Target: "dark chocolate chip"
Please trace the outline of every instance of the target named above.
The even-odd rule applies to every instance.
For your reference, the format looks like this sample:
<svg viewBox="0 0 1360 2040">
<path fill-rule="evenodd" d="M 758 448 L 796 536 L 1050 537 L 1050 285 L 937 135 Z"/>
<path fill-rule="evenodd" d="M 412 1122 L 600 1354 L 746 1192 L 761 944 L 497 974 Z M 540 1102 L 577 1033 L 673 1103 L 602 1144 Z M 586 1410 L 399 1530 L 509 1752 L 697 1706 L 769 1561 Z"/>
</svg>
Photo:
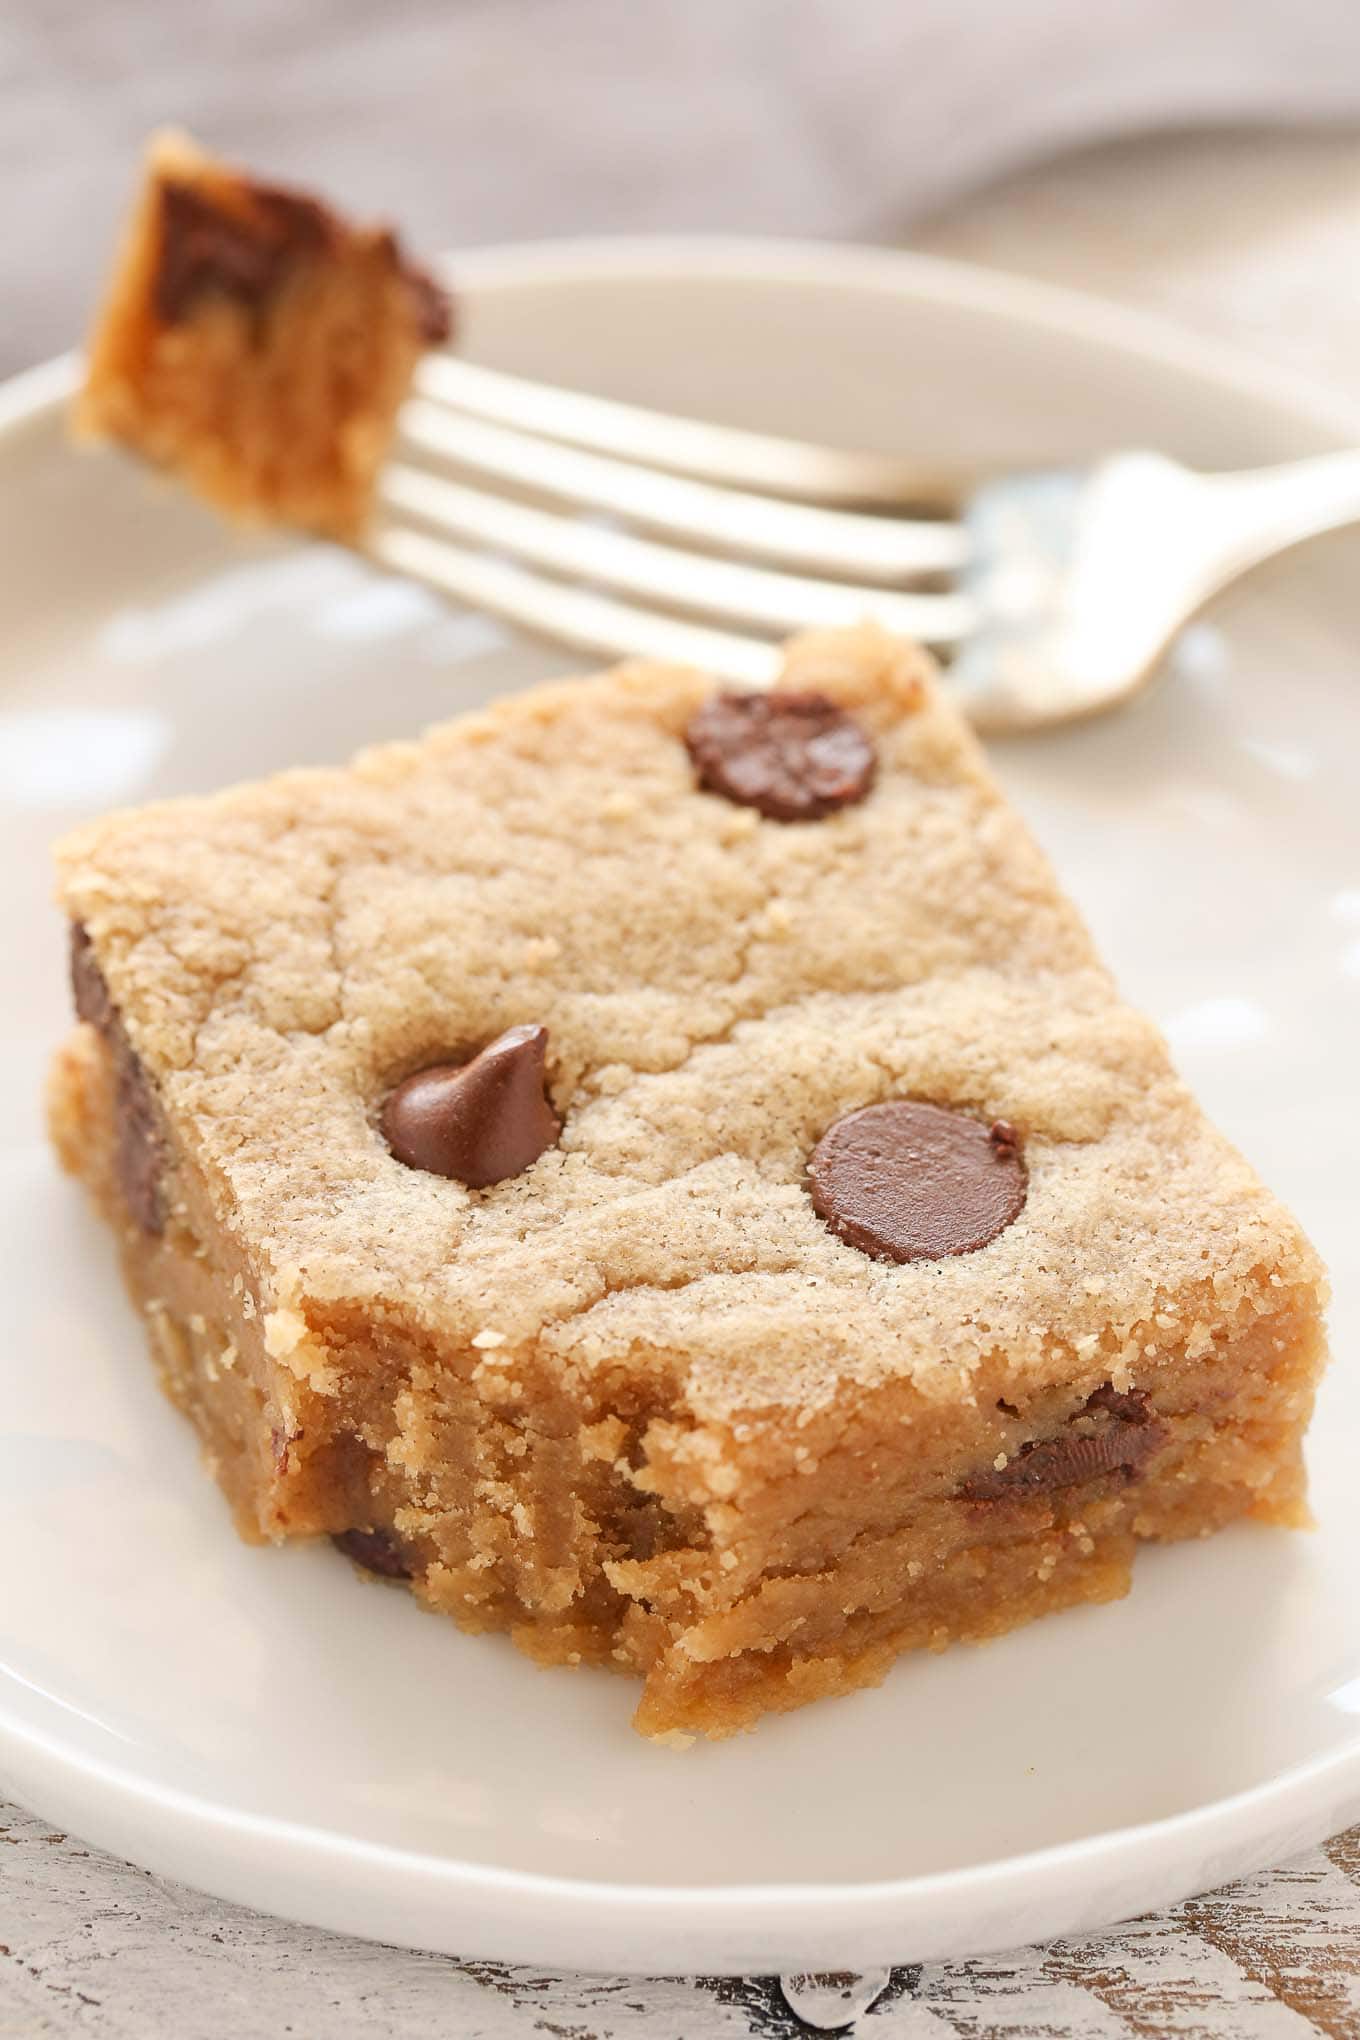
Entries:
<svg viewBox="0 0 1360 2040">
<path fill-rule="evenodd" d="M 395 1156 L 409 1166 L 456 1179 L 473 1188 L 487 1187 L 522 1173 L 558 1139 L 562 1125 L 547 1099 L 545 1088 L 546 1027 L 530 1024 L 509 1028 L 468 1064 L 439 1064 L 412 1074 L 389 1095 L 381 1114 L 381 1129 Z"/>
<path fill-rule="evenodd" d="M 322 251 L 334 237 L 334 221 L 325 208 L 310 198 L 260 183 L 242 184 L 240 208 L 215 203 L 197 187 L 170 181 L 160 188 L 160 251 L 153 289 L 156 313 L 170 326 L 183 320 L 205 295 L 224 296 L 251 310 L 260 310 L 276 293 L 287 275 L 302 261 Z"/>
<path fill-rule="evenodd" d="M 74 924 L 71 933 L 70 964 L 73 995 L 77 1016 L 96 1028 L 105 1042 L 112 1066 L 115 1140 L 114 1172 L 125 1204 L 139 1227 L 156 1235 L 163 1230 L 161 1186 L 168 1154 L 159 1103 L 142 1063 L 131 1046 L 83 925 Z"/>
<path fill-rule="evenodd" d="M 1111 1383 L 1106 1383 L 1092 1392 L 1084 1406 L 1084 1412 L 1101 1411 L 1132 1424 L 1147 1426 L 1154 1422 L 1149 1406 L 1147 1392 L 1140 1390 L 1122 1392 L 1115 1389 Z"/>
<path fill-rule="evenodd" d="M 70 930 L 69 965 L 73 1002 L 77 1017 L 93 1026 L 101 1033 L 106 1033 L 115 1022 L 116 1016 L 104 977 L 95 959 L 88 933 L 83 924 L 73 923 Z"/>
<path fill-rule="evenodd" d="M 1027 1175 L 1017 1147 L 995 1143 L 986 1125 L 970 1115 L 916 1100 L 894 1100 L 860 1109 L 835 1122 L 818 1144 L 808 1166 L 814 1209 L 840 1239 L 868 1254 L 900 1263 L 970 1253 L 989 1244 L 1020 1214 L 1027 1196 Z"/>
<path fill-rule="evenodd" d="M 298 253 L 315 253 L 334 243 L 338 230 L 336 218 L 324 204 L 309 195 L 258 180 L 242 180 L 252 212 L 265 223 L 276 243 Z"/>
<path fill-rule="evenodd" d="M 224 297 L 255 313 L 267 306 L 293 270 L 335 245 L 341 231 L 337 219 L 324 205 L 304 194 L 255 180 L 240 180 L 233 204 L 215 201 L 196 186 L 169 181 L 160 188 L 160 256 L 152 291 L 157 315 L 169 326 L 182 321 L 205 295 Z M 419 337 L 429 347 L 446 343 L 452 332 L 451 303 L 446 293 L 425 271 L 405 260 L 397 235 L 387 231 L 376 244 L 408 286 Z"/>
<path fill-rule="evenodd" d="M 1027 1441 L 1003 1468 L 988 1468 L 967 1478 L 958 1491 L 964 1500 L 985 1503 L 1042 1495 L 1116 1473 L 1135 1480 L 1167 1437 L 1165 1427 L 1153 1416 L 1144 1391 L 1121 1393 L 1108 1384 L 1096 1390 L 1059 1435 L 1048 1439 Z"/>
<path fill-rule="evenodd" d="M 413 1577 L 406 1552 L 397 1537 L 389 1531 L 352 1529 L 332 1536 L 332 1542 L 337 1549 L 365 1570 L 385 1578 L 403 1580 Z"/>
<path fill-rule="evenodd" d="M 633 1560 L 648 1561 L 673 1545 L 677 1518 L 654 1497 L 640 1497 L 636 1502 L 620 1511 L 617 1527 L 627 1556 Z"/>
<path fill-rule="evenodd" d="M 414 302 L 419 337 L 428 347 L 447 345 L 453 334 L 453 312 L 451 297 L 426 271 L 412 265 L 405 265 L 405 274 Z"/>
<path fill-rule="evenodd" d="M 115 1096 L 117 1135 L 115 1162 L 118 1181 L 126 1205 L 140 1228 L 157 1235 L 164 1229 L 161 1189 L 166 1157 L 159 1105 L 141 1062 L 123 1041 L 115 1054 L 116 1073 Z"/>
<path fill-rule="evenodd" d="M 871 740 L 855 719 L 824 695 L 815 692 L 739 691 L 715 694 L 696 713 L 689 724 L 685 740 L 702 786 L 738 804 L 752 806 L 769 818 L 787 822 L 812 820 L 864 799 L 874 782 L 877 760 Z"/>
</svg>

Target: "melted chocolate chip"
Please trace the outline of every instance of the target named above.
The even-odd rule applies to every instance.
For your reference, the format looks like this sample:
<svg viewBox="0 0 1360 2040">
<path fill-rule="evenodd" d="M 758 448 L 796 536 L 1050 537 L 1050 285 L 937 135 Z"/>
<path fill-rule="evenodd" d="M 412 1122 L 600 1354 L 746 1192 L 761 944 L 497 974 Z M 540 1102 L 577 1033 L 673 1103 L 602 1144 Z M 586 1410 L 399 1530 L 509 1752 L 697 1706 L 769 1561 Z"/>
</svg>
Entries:
<svg viewBox="0 0 1360 2040">
<path fill-rule="evenodd" d="M 241 181 L 238 205 L 217 203 L 198 187 L 170 181 L 160 187 L 160 255 L 152 292 L 156 313 L 168 326 L 181 322 L 205 295 L 225 296 L 253 313 L 263 310 L 295 269 L 334 246 L 341 232 L 336 217 L 323 205 L 306 195 L 260 181 Z M 409 288 L 418 334 L 426 346 L 446 343 L 452 331 L 450 300 L 433 278 L 405 260 L 397 237 L 388 231 L 377 243 Z"/>
<path fill-rule="evenodd" d="M 467 1064 L 440 1064 L 412 1074 L 389 1095 L 381 1115 L 381 1129 L 396 1157 L 409 1166 L 459 1180 L 473 1188 L 486 1187 L 520 1174 L 557 1140 L 562 1126 L 545 1093 L 546 1027 L 531 1024 L 510 1028 Z"/>
<path fill-rule="evenodd" d="M 332 1536 L 332 1543 L 341 1552 L 368 1572 L 390 1579 L 406 1580 L 413 1577 L 406 1553 L 397 1537 L 389 1531 L 352 1529 Z"/>
<path fill-rule="evenodd" d="M 408 264 L 405 268 L 405 276 L 413 297 L 418 333 L 425 345 L 432 347 L 448 344 L 453 332 L 452 302 L 448 293 L 424 270 Z"/>
<path fill-rule="evenodd" d="M 1125 1421 L 1139 1425 L 1148 1425 L 1154 1422 L 1149 1409 L 1147 1392 L 1140 1390 L 1122 1392 L 1115 1389 L 1112 1384 L 1106 1383 L 1091 1393 L 1084 1407 L 1085 1412 L 1101 1411 Z"/>
<path fill-rule="evenodd" d="M 161 1190 L 165 1161 L 165 1147 L 158 1104 L 141 1062 L 130 1050 L 116 1056 L 116 1083 L 115 1106 L 117 1123 L 116 1172 L 123 1198 L 139 1227 L 156 1235 L 164 1230 Z"/>
<path fill-rule="evenodd" d="M 752 806 L 767 817 L 785 822 L 815 820 L 864 798 L 874 782 L 877 760 L 871 741 L 858 722 L 819 692 L 741 691 L 715 694 L 699 709 L 689 724 L 685 740 L 702 786 L 740 805 Z"/>
<path fill-rule="evenodd" d="M 387 228 L 378 235 L 378 246 L 399 273 L 407 287 L 419 337 L 425 346 L 445 345 L 453 335 L 453 303 L 447 291 L 427 272 L 406 259 L 399 238 L 393 230 Z"/>
<path fill-rule="evenodd" d="M 834 1123 L 818 1144 L 808 1166 L 814 1209 L 840 1239 L 874 1257 L 902 1262 L 972 1253 L 990 1243 L 1021 1213 L 1028 1192 L 1025 1169 L 1017 1147 L 995 1141 L 986 1125 L 969 1115 L 916 1100 L 895 1100 L 859 1109 Z"/>
<path fill-rule="evenodd" d="M 285 278 L 300 262 L 327 247 L 335 231 L 330 214 L 313 199 L 255 182 L 243 187 L 244 206 L 238 211 L 215 203 L 195 187 L 169 181 L 160 188 L 160 256 L 152 293 L 157 314 L 166 324 L 179 324 L 206 294 L 225 296 L 254 311 L 272 299 Z"/>
<path fill-rule="evenodd" d="M 1121 1393 L 1108 1384 L 1096 1390 L 1057 1437 L 1026 1442 L 1004 1467 L 983 1470 L 963 1481 L 958 1494 L 967 1501 L 985 1503 L 1045 1494 L 1116 1473 L 1133 1481 L 1167 1437 L 1165 1427 L 1153 1416 L 1144 1391 Z"/>
<path fill-rule="evenodd" d="M 74 924 L 71 931 L 70 970 L 76 1016 L 96 1028 L 105 1042 L 112 1067 L 114 1099 L 114 1173 L 128 1211 L 143 1230 L 158 1235 L 163 1229 L 161 1183 L 167 1156 L 159 1104 L 145 1069 L 131 1046 L 83 925 Z"/>
<path fill-rule="evenodd" d="M 72 923 L 69 932 L 69 973 L 74 1007 L 77 1017 L 105 1035 L 117 1022 L 117 1016 L 102 972 L 97 964 L 86 928 L 80 923 Z"/>
</svg>

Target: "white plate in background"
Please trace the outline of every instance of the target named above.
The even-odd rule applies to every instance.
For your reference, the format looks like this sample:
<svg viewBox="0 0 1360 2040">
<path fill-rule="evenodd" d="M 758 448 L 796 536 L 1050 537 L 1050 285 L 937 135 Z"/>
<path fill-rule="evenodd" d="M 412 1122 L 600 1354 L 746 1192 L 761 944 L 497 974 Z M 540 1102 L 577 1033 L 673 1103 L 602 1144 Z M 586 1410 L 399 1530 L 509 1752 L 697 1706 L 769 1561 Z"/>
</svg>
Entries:
<svg viewBox="0 0 1360 2040">
<path fill-rule="evenodd" d="M 1360 1816 L 1360 1248 L 1360 1055 L 1360 536 L 1341 535 L 1277 562 L 1234 591 L 1184 641 L 1167 684 L 1115 717 L 997 750 L 1001 775 L 1054 857 L 1130 997 L 1161 1021 L 1203 1102 L 1302 1217 L 1335 1271 L 1335 1364 L 1309 1449 L 1320 1529 L 1311 1538 L 1240 1528 L 1205 1544 L 1143 1554 L 1129 1601 L 1065 1614 L 986 1647 L 903 1660 L 880 1689 L 765 1723 L 754 1736 L 678 1755 L 631 1734 L 632 1685 L 602 1673 L 541 1672 L 500 1639 L 467 1638 L 319 1548 L 261 1552 L 239 1545 L 182 1421 L 159 1399 L 104 1236 L 47 1155 L 38 1100 L 46 1054 L 67 1023 L 63 929 L 49 903 L 49 839 L 100 808 L 347 754 L 579 661 L 527 643 L 322 547 L 232 540 L 209 515 L 120 461 L 68 452 L 58 418 L 70 370 L 59 363 L 0 392 L 0 885 L 5 983 L 0 1237 L 8 1321 L 0 1348 L 0 1786 L 86 1838 L 227 1897 L 337 1929 L 460 1954 L 639 1972 L 846 1968 L 971 1953 L 1104 1924 L 1266 1864 Z M 495 365 L 754 427 L 950 460 L 1050 460 L 1143 443 L 1207 466 L 1256 464 L 1360 438 L 1360 418 L 1321 396 L 1109 309 L 1000 277 L 900 254 L 684 240 L 509 250 L 459 260 L 466 351 Z"/>
</svg>

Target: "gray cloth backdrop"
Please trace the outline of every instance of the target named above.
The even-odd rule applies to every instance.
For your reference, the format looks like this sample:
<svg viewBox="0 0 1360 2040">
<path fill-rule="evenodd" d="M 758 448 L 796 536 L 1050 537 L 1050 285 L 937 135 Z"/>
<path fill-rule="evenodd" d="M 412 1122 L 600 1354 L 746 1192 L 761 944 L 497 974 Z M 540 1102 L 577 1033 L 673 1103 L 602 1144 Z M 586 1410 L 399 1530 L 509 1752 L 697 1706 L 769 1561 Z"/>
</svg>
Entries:
<svg viewBox="0 0 1360 2040">
<path fill-rule="evenodd" d="M 912 220 L 968 185 L 1069 144 L 1153 124 L 1342 118 L 1360 114 L 1360 0 L 417 0 L 8 0 L 0 9 L 0 167 L 7 199 L 0 373 L 69 344 L 82 325 L 144 132 L 160 122 L 185 124 L 209 144 L 280 176 L 314 182 L 355 206 L 395 217 L 423 248 L 544 234 L 689 228 L 899 239 Z"/>
</svg>

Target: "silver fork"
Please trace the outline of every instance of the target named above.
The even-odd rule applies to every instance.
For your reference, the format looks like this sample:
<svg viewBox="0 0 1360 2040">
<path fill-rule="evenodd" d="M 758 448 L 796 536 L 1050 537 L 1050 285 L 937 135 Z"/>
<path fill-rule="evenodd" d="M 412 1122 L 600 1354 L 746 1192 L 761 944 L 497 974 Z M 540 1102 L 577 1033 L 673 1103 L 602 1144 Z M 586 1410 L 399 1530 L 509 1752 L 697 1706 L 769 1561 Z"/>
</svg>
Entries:
<svg viewBox="0 0 1360 2040">
<path fill-rule="evenodd" d="M 1360 453 L 1343 452 L 1261 470 L 1205 476 L 1154 452 L 1120 452 L 1087 468 L 949 481 L 889 455 L 835 450 L 681 418 L 527 381 L 441 353 L 424 358 L 399 423 L 399 456 L 384 469 L 371 553 L 383 565 L 589 653 L 683 661 L 748 684 L 768 684 L 780 669 L 776 639 L 796 629 L 874 621 L 930 644 L 948 663 L 953 691 L 975 724 L 992 732 L 1017 731 L 1092 713 L 1125 700 L 1145 682 L 1176 630 L 1217 591 L 1258 562 L 1313 534 L 1360 519 Z"/>
</svg>

